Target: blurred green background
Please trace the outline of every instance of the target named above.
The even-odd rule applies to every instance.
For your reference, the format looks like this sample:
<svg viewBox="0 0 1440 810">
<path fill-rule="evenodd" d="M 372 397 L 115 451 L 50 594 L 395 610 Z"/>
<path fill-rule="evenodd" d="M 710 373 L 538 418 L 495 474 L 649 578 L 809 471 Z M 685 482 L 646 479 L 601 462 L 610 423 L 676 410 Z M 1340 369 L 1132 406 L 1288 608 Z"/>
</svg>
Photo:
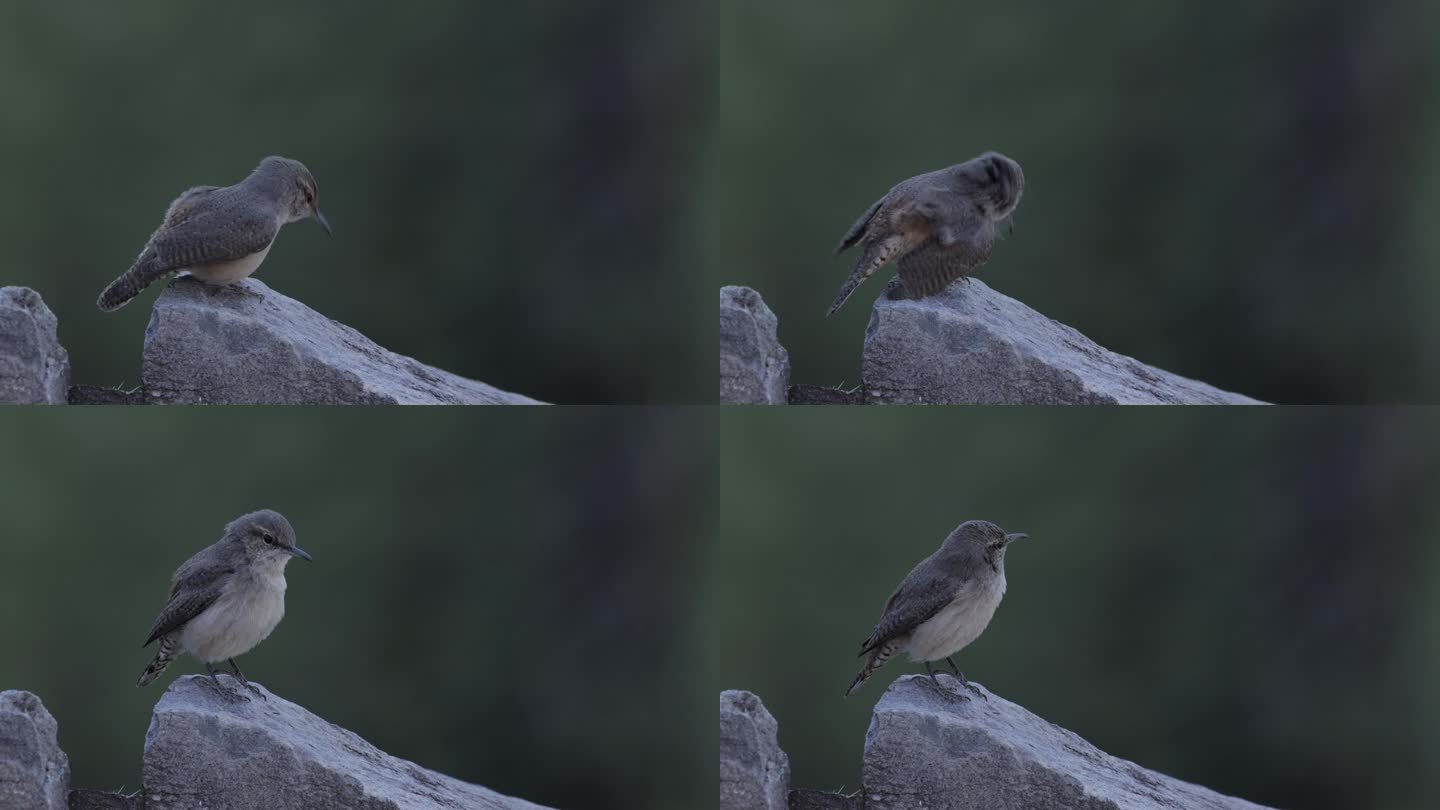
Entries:
<svg viewBox="0 0 1440 810">
<path fill-rule="evenodd" d="M 717 6 L 719 55 L 716 106 L 708 132 L 698 210 L 712 283 L 753 285 L 776 311 L 798 383 L 855 385 L 870 306 L 892 271 L 866 283 L 835 319 L 822 316 L 856 258 L 829 254 L 854 219 L 898 181 L 997 149 L 1022 163 L 1028 181 L 1012 237 L 999 245 L 980 279 L 1115 350 L 1225 388 L 1278 402 L 1414 402 L 1440 399 L 1440 321 L 1429 314 L 1440 288 L 1440 4 L 1327 2 L 1115 3 L 1064 5 L 1043 2 L 977 3 L 729 0 Z"/>
<path fill-rule="evenodd" d="M 707 703 L 693 630 L 702 546 L 714 522 L 713 419 L 697 411 L 478 410 L 133 409 L 6 413 L 0 472 L 0 687 L 33 690 L 55 716 L 77 787 L 136 790 L 150 710 L 174 677 L 204 669 L 185 656 L 148 689 L 133 685 L 154 651 L 140 646 L 165 597 L 171 573 L 187 556 L 218 539 L 224 524 L 245 511 L 268 506 L 287 514 L 315 562 L 289 565 L 286 618 L 269 639 L 238 660 L 248 676 L 398 757 L 552 807 L 669 809 L 713 802 L 713 726 L 700 711 Z"/>
<path fill-rule="evenodd" d="M 715 687 L 752 689 L 775 714 L 797 787 L 856 790 L 871 709 L 893 679 L 924 668 L 897 658 L 847 701 L 841 696 L 861 664 L 854 655 L 896 584 L 961 521 L 980 517 L 1032 535 L 1007 555 L 1008 593 L 987 632 L 955 659 L 968 676 L 1116 756 L 1273 807 L 1406 809 L 1438 806 L 1440 775 L 1431 765 L 1440 754 L 1440 626 L 1440 421 L 1421 410 L 965 409 L 727 410 L 722 413 L 720 528 L 705 565 L 704 610 L 706 668 Z"/>
<path fill-rule="evenodd" d="M 399 4 L 370 0 L 297 4 L 271 0 L 216 6 L 172 0 L 121 5 L 59 0 L 45 3 L 8 3 L 0 13 L 0 154 L 0 240 L 5 252 L 0 283 L 35 287 L 56 312 L 78 383 L 133 386 L 138 382 L 142 337 L 156 289 L 112 316 L 93 305 L 101 289 L 130 265 L 175 195 L 192 185 L 237 183 L 268 153 L 305 161 L 319 181 L 322 208 L 336 228 L 332 239 L 311 222 L 286 228 L 257 278 L 402 354 L 520 393 L 555 402 L 713 402 L 713 329 L 697 333 L 694 316 L 713 307 L 709 286 L 698 272 L 688 204 L 705 107 L 706 40 L 691 3 L 626 2 L 581 5 L 555 0 L 502 6 L 454 0 Z"/>
</svg>

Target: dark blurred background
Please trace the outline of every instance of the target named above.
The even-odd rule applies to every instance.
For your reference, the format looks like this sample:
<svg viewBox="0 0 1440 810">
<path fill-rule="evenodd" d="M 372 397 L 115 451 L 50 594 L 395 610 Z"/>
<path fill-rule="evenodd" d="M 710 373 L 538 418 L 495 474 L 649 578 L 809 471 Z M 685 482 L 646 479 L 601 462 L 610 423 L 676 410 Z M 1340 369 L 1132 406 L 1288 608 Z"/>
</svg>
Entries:
<svg viewBox="0 0 1440 810">
<path fill-rule="evenodd" d="M 1432 766 L 1440 752 L 1440 531 L 1440 423 L 1425 411 L 1367 410 L 1296 411 L 984 409 L 885 410 L 725 411 L 721 418 L 721 526 L 705 569 L 706 666 L 716 687 L 753 689 L 773 712 L 799 788 L 858 789 L 864 738 L 874 704 L 894 678 L 924 668 L 896 658 L 848 701 L 841 696 L 860 666 L 855 653 L 895 585 L 961 521 L 980 517 L 1032 535 L 1007 555 L 1008 593 L 987 632 L 955 659 L 968 676 L 1117 756 L 1272 807 L 1405 809 L 1438 806 L 1440 775 Z"/>
<path fill-rule="evenodd" d="M 859 2 L 730 0 L 718 5 L 719 75 L 698 209 L 713 283 L 756 287 L 776 311 L 798 383 L 856 384 L 869 308 L 893 269 L 871 279 L 833 320 L 822 315 L 856 258 L 829 254 L 854 219 L 898 181 L 996 149 L 1022 162 L 1028 181 L 1012 237 L 998 246 L 980 279 L 1111 348 L 1178 373 L 1274 402 L 1426 402 L 1440 398 L 1440 321 L 1430 315 L 1440 282 L 1440 6 L 1415 0 L 1370 3 L 1278 1 L 1169 4 L 1130 2 L 1066 6 L 1028 0 L 1010 3 Z"/>
<path fill-rule="evenodd" d="M 698 412 L 545 410 L 496 412 L 419 410 L 215 409 L 133 410 L 7 413 L 0 476 L 0 687 L 35 691 L 55 716 L 77 787 L 136 790 L 150 710 L 174 677 L 204 669 L 184 656 L 151 688 L 133 685 L 154 651 L 140 647 L 179 563 L 219 537 L 224 524 L 245 511 L 267 506 L 286 513 L 315 562 L 288 566 L 287 616 L 271 637 L 239 660 L 248 676 L 391 753 L 445 773 L 553 807 L 670 809 L 713 802 L 713 723 L 704 720 L 694 608 L 702 551 L 714 521 L 713 420 Z"/>
<path fill-rule="evenodd" d="M 37 288 L 57 314 L 78 383 L 135 386 L 143 335 L 156 289 L 112 316 L 94 308 L 100 290 L 129 266 L 174 196 L 191 185 L 237 183 L 268 153 L 300 158 L 316 174 L 334 238 L 310 222 L 286 228 L 257 278 L 405 355 L 514 391 L 553 402 L 713 402 L 713 329 L 697 331 L 695 315 L 714 306 L 698 264 L 688 201 L 708 98 L 708 41 L 691 2 L 568 3 L 555 0 L 505 6 L 450 0 L 399 5 L 375 0 L 299 4 L 270 0 L 206 7 L 178 0 L 123 6 L 59 0 L 42 4 L 7 4 L 0 14 L 0 147 L 0 240 L 6 254 L 0 282 Z"/>
</svg>

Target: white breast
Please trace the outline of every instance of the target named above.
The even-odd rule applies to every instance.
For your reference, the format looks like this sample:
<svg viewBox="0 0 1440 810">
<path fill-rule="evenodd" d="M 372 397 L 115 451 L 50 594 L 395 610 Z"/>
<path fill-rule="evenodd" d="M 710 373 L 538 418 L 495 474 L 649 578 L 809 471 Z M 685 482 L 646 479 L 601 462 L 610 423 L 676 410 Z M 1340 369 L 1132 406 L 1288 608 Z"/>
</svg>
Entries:
<svg viewBox="0 0 1440 810">
<path fill-rule="evenodd" d="M 180 641 L 185 650 L 205 662 L 223 661 L 246 653 L 269 635 L 284 615 L 284 594 L 286 586 L 283 573 L 262 578 L 237 579 L 215 603 L 185 625 L 180 632 Z"/>
<path fill-rule="evenodd" d="M 264 261 L 274 243 L 256 253 L 233 261 L 188 268 L 186 272 L 198 279 L 212 285 L 224 285 L 233 284 L 252 275 Z"/>
<path fill-rule="evenodd" d="M 906 649 L 913 661 L 921 662 L 941 660 L 955 654 L 977 638 L 989 623 L 1005 592 L 1006 583 L 1003 572 L 982 582 L 970 581 L 945 608 L 918 627 L 910 636 Z"/>
</svg>

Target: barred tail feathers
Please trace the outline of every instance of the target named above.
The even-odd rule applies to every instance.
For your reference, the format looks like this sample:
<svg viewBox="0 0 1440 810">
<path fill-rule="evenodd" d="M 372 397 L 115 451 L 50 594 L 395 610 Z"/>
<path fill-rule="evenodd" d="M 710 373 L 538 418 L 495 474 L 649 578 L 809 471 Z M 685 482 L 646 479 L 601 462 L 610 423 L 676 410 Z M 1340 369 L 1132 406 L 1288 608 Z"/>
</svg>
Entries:
<svg viewBox="0 0 1440 810">
<path fill-rule="evenodd" d="M 827 317 L 833 316 L 846 302 L 860 285 L 894 257 L 901 247 L 900 240 L 893 238 L 881 242 L 868 244 L 851 274 L 842 286 L 827 313 Z"/>
<path fill-rule="evenodd" d="M 159 640 L 159 647 L 154 658 L 142 673 L 137 682 L 137 687 L 143 687 L 151 683 L 162 674 L 175 659 L 179 651 L 179 645 L 173 635 L 166 635 Z"/>
<path fill-rule="evenodd" d="M 169 273 L 159 269 L 158 259 L 147 250 L 129 269 L 106 288 L 97 300 L 97 305 L 100 310 L 107 312 L 117 310 L 138 296 L 143 290 Z"/>
<path fill-rule="evenodd" d="M 872 651 L 869 658 L 845 693 L 847 698 L 856 691 L 876 671 L 887 663 L 899 649 L 901 645 L 899 641 L 891 641 Z"/>
</svg>

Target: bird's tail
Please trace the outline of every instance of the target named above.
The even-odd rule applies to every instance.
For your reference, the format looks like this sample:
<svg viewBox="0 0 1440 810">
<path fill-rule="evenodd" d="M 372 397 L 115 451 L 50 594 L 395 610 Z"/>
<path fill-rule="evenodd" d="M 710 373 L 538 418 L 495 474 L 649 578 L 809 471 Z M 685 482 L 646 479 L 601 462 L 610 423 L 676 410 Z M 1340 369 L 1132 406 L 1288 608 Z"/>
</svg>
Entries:
<svg viewBox="0 0 1440 810">
<path fill-rule="evenodd" d="M 108 312 L 118 309 L 139 295 L 145 288 L 168 274 L 160 268 L 158 258 L 152 253 L 146 250 L 137 260 L 134 265 L 107 287 L 96 302 L 99 309 Z"/>
<path fill-rule="evenodd" d="M 897 246 L 890 239 L 884 242 L 869 244 L 857 262 L 851 274 L 842 286 L 827 313 L 827 317 L 833 316 L 846 302 L 860 285 L 880 268 L 892 259 L 897 251 Z"/>
<path fill-rule="evenodd" d="M 166 635 L 160 639 L 158 650 L 154 658 L 142 673 L 137 682 L 137 687 L 142 687 L 151 683 L 164 672 L 177 656 L 179 651 L 177 642 L 173 635 Z"/>
<path fill-rule="evenodd" d="M 894 642 L 889 642 L 871 651 L 868 659 L 844 695 L 848 698 L 877 670 L 887 663 L 900 646 Z"/>
</svg>

